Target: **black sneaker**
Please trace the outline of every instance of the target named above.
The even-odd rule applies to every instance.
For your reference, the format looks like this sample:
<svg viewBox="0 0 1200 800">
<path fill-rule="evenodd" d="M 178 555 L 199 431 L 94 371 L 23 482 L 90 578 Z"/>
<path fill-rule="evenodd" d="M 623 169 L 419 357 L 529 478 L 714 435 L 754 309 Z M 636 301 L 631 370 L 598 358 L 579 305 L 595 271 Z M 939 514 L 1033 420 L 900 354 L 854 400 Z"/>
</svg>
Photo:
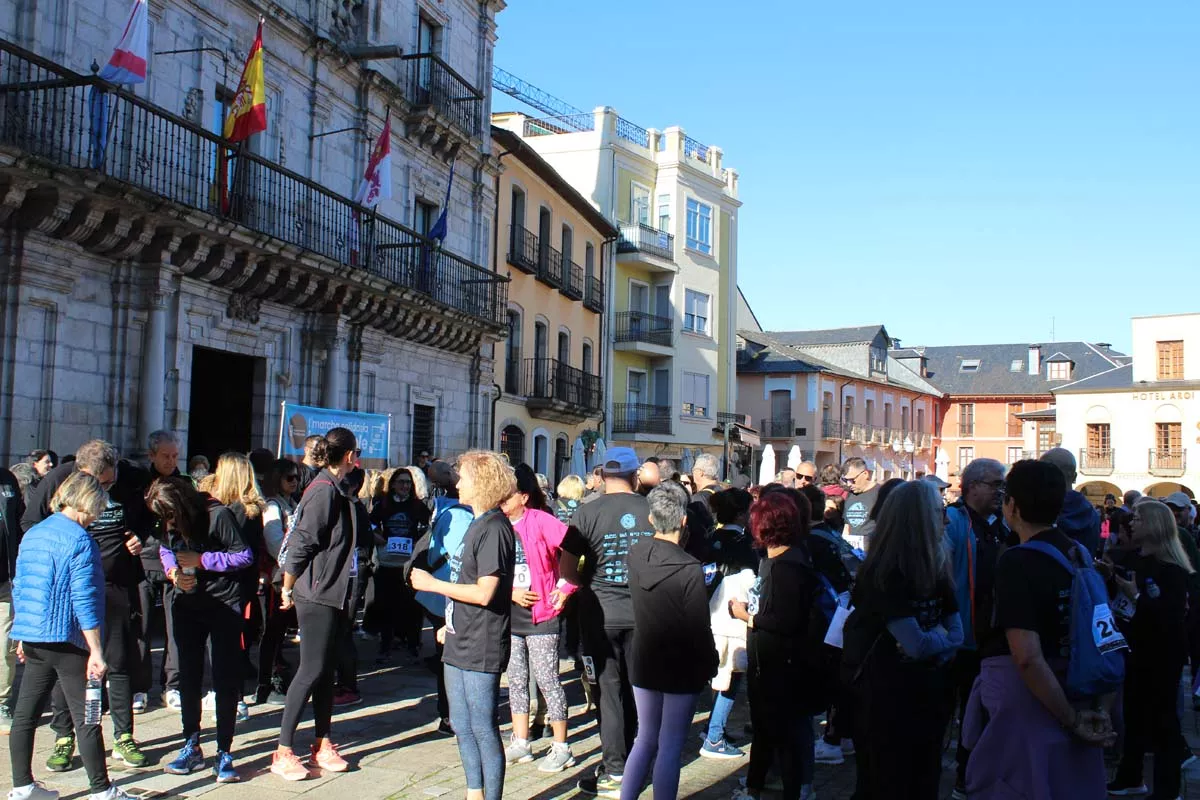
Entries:
<svg viewBox="0 0 1200 800">
<path fill-rule="evenodd" d="M 444 736 L 452 737 L 456 735 L 449 719 L 444 718 L 439 721 L 437 733 Z"/>
</svg>

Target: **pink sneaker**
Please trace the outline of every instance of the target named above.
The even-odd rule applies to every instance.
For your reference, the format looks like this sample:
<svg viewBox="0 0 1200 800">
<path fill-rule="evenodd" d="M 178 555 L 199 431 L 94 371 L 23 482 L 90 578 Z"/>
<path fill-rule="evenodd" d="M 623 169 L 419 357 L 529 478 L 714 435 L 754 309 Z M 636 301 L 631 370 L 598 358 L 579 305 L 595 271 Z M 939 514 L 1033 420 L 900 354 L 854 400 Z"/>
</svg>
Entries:
<svg viewBox="0 0 1200 800">
<path fill-rule="evenodd" d="M 309 772 L 294 753 L 289 751 L 276 751 L 273 756 L 270 771 L 285 780 L 292 782 L 304 780 L 309 776 Z"/>
<path fill-rule="evenodd" d="M 310 756 L 308 764 L 319 768 L 324 771 L 337 773 L 346 772 L 349 766 L 348 762 L 338 754 L 338 748 L 328 740 L 324 740 L 320 748 L 316 744 L 310 745 Z"/>
</svg>

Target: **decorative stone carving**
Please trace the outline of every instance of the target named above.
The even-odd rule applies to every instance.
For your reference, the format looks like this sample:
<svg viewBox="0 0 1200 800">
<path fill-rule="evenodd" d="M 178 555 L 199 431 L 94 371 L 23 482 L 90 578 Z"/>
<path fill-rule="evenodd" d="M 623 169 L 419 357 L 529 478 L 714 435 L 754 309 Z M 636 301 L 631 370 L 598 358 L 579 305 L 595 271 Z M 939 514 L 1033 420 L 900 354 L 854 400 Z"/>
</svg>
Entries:
<svg viewBox="0 0 1200 800">
<path fill-rule="evenodd" d="M 363 4 L 363 0 L 333 0 L 331 14 L 332 18 L 331 29 L 332 38 L 339 43 L 353 43 L 357 38 L 357 31 L 361 17 L 361 11 Z"/>
<path fill-rule="evenodd" d="M 230 296 L 226 310 L 226 316 L 231 319 L 256 325 L 260 322 L 261 303 L 260 299 L 234 292 Z"/>
<path fill-rule="evenodd" d="M 203 99 L 203 90 L 198 87 L 193 87 L 188 90 L 186 94 L 183 110 L 183 117 L 188 120 L 199 123 Z"/>
</svg>

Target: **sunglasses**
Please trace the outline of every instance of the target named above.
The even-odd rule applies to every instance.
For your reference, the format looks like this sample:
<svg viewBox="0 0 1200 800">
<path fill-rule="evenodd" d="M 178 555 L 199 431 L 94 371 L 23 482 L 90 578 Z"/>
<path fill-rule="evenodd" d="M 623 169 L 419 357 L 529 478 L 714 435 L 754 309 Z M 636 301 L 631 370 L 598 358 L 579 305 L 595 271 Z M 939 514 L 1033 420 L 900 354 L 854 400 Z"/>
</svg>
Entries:
<svg viewBox="0 0 1200 800">
<path fill-rule="evenodd" d="M 360 457 L 362 452 L 361 448 L 356 448 L 353 452 L 353 454 L 355 458 L 359 458 Z"/>
<path fill-rule="evenodd" d="M 802 481 L 810 483 L 815 480 L 814 476 L 810 476 L 801 474 L 797 474 L 796 478 L 798 481 Z"/>
<path fill-rule="evenodd" d="M 857 481 L 861 477 L 868 473 L 865 470 L 853 476 L 847 476 L 842 479 L 843 483 L 851 484 Z"/>
</svg>

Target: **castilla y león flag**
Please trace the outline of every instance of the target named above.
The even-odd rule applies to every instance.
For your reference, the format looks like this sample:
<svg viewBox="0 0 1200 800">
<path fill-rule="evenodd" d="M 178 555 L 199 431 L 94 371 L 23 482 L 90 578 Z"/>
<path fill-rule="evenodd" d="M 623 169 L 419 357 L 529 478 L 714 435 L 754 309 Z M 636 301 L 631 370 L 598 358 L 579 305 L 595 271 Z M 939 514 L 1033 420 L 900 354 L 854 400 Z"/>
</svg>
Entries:
<svg viewBox="0 0 1200 800">
<path fill-rule="evenodd" d="M 391 179 L 391 163 L 390 146 L 391 136 L 389 108 L 384 127 L 370 157 L 365 174 L 355 197 L 356 202 L 368 208 L 374 208 L 381 199 L 390 198 L 392 194 Z"/>
<path fill-rule="evenodd" d="M 239 142 L 256 133 L 266 130 L 267 124 L 263 54 L 263 27 L 264 19 L 260 18 L 256 36 L 246 61 L 239 85 L 224 126 L 223 134 L 226 139 L 232 142 Z"/>
</svg>

